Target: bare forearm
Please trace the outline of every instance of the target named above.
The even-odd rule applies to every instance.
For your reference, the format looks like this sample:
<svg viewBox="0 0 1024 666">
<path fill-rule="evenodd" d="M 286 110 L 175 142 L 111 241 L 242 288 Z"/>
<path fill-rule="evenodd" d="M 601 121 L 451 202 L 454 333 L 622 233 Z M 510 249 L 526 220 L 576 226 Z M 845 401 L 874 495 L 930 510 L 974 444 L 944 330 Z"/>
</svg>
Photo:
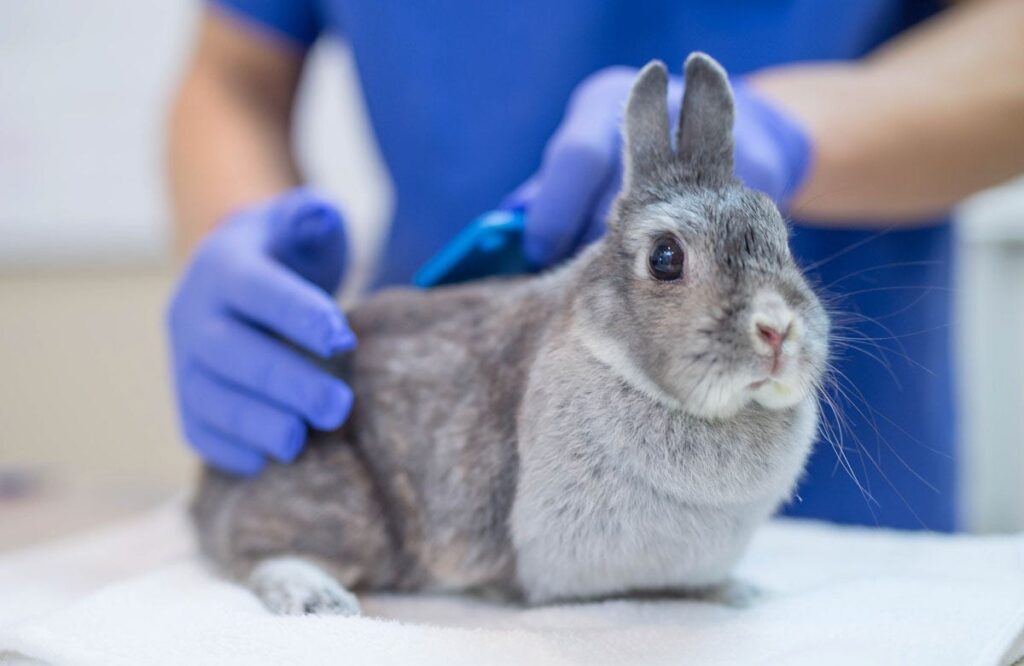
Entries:
<svg viewBox="0 0 1024 666">
<path fill-rule="evenodd" d="M 228 213 L 242 206 L 263 200 L 297 184 L 300 177 L 293 157 L 290 136 L 290 104 L 295 73 L 288 72 L 286 89 L 274 90 L 273 82 L 260 81 L 242 68 L 232 66 L 231 59 L 220 52 L 219 42 L 213 46 L 202 45 L 180 88 L 170 119 L 169 156 L 170 187 L 176 222 L 179 250 L 189 252 L 209 230 Z M 221 25 L 206 28 L 204 32 L 234 29 Z"/>
<path fill-rule="evenodd" d="M 755 76 L 755 85 L 769 98 L 800 120 L 807 128 L 815 148 L 810 176 L 791 206 L 795 215 L 823 221 L 872 220 L 885 225 L 924 219 L 947 210 L 965 196 L 1024 171 L 1024 27 L 1024 4 L 1016 0 L 991 0 L 949 10 L 942 15 L 886 45 L 861 62 L 849 64 L 818 64 L 766 70 Z"/>
</svg>

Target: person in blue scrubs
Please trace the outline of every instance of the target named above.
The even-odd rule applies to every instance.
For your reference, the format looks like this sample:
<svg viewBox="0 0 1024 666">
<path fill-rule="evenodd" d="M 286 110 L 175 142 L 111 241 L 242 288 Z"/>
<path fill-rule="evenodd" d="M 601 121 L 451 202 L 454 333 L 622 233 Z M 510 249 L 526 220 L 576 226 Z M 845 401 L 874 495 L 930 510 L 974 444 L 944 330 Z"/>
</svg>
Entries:
<svg viewBox="0 0 1024 666">
<path fill-rule="evenodd" d="M 778 2 L 567 0 L 405 2 L 397 0 L 213 0 L 204 12 L 199 40 L 172 113 L 170 149 L 172 191 L 182 244 L 192 255 L 168 311 L 180 419 L 186 439 L 207 462 L 230 473 L 257 474 L 268 459 L 289 463 L 302 450 L 309 428 L 327 430 L 345 422 L 352 393 L 279 340 L 324 357 L 354 348 L 356 341 L 331 296 L 345 277 L 345 202 L 330 202 L 302 187 L 291 144 L 291 112 L 307 49 L 322 35 L 335 35 L 351 47 L 376 138 L 394 183 L 397 203 L 374 285 L 402 284 L 471 219 L 500 205 L 524 205 L 528 214 L 524 250 L 538 266 L 555 265 L 598 236 L 618 183 L 618 116 L 634 69 L 657 57 L 679 72 L 688 52 L 703 50 L 723 63 L 735 82 L 737 176 L 772 196 L 794 221 L 792 249 L 835 312 L 835 378 L 824 405 L 823 435 L 788 513 L 849 523 L 944 530 L 956 529 L 956 421 L 951 351 L 952 235 L 947 212 L 960 198 L 1024 170 L 1024 39 L 1024 4 L 1013 0 L 943 4 L 911 0 L 782 0 Z"/>
</svg>

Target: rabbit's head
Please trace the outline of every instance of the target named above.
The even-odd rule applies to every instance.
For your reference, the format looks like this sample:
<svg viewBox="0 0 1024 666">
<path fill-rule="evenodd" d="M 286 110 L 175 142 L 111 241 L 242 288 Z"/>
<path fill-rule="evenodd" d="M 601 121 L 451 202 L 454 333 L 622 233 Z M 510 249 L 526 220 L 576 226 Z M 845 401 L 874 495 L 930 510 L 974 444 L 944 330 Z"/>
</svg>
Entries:
<svg viewBox="0 0 1024 666">
<path fill-rule="evenodd" d="M 685 64 L 685 92 L 674 148 L 669 133 L 666 66 L 652 61 L 638 74 L 626 106 L 624 121 L 624 184 L 609 217 L 607 238 L 589 254 L 574 300 L 584 344 L 635 386 L 671 405 L 707 419 L 728 418 L 754 402 L 773 411 L 790 408 L 813 395 L 822 378 L 826 360 L 829 322 L 822 305 L 805 280 L 789 250 L 786 223 L 769 197 L 744 187 L 733 175 L 733 98 L 725 71 L 707 55 L 694 53 Z"/>
</svg>

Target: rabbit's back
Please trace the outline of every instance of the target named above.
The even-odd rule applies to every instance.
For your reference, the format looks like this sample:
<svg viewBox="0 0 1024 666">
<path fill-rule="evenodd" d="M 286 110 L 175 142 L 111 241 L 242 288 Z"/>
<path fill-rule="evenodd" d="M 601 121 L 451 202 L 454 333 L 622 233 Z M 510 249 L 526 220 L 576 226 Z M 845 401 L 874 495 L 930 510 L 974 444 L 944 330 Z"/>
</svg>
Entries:
<svg viewBox="0 0 1024 666">
<path fill-rule="evenodd" d="M 331 368 L 349 383 L 356 399 L 348 422 L 338 432 L 313 435 L 307 451 L 292 465 L 271 464 L 258 478 L 242 481 L 208 473 L 196 505 L 201 541 L 222 544 L 232 540 L 265 542 L 261 524 L 295 533 L 274 536 L 283 552 L 323 524 L 324 498 L 312 494 L 327 479 L 358 487 L 357 497 L 328 498 L 326 512 L 343 516 L 334 531 L 348 533 L 323 549 L 320 560 L 350 566 L 353 552 L 363 552 L 348 542 L 388 543 L 388 553 L 366 550 L 369 558 L 354 577 L 338 574 L 346 586 L 405 589 L 461 589 L 486 586 L 512 592 L 515 562 L 507 526 L 517 478 L 517 420 L 527 369 L 548 321 L 558 310 L 559 289 L 545 288 L 546 281 L 507 280 L 429 291 L 402 289 L 381 292 L 347 313 L 360 344 Z M 205 549 L 230 570 L 245 572 L 230 548 Z M 302 505 L 318 507 L 316 521 L 300 519 Z M 238 535 L 243 524 L 256 535 Z M 374 516 L 375 526 L 363 517 Z"/>
</svg>

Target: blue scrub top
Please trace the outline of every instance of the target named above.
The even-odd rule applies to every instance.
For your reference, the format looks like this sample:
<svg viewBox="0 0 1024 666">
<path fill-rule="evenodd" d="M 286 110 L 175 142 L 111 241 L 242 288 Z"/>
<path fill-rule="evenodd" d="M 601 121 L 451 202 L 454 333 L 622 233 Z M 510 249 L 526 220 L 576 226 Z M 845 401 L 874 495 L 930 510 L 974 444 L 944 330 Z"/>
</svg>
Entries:
<svg viewBox="0 0 1024 666">
<path fill-rule="evenodd" d="M 755 3 L 718 0 L 521 0 L 505 3 L 470 0 L 214 0 L 218 5 L 304 48 L 325 32 L 338 35 L 351 45 L 376 137 L 395 186 L 398 201 L 376 284 L 408 283 L 413 273 L 473 217 L 491 208 L 538 168 L 545 142 L 555 130 L 574 86 L 593 71 L 615 64 L 641 66 L 653 57 L 680 67 L 687 53 L 702 49 L 716 58 L 733 74 L 794 61 L 856 58 L 937 9 L 931 2 L 888 0 L 763 0 Z M 955 528 L 955 466 L 950 334 L 951 232 L 944 219 L 910 231 L 871 232 L 827 230 L 797 223 L 793 238 L 793 250 L 837 313 L 834 399 L 840 416 L 825 406 L 825 429 L 833 443 L 818 444 L 788 514 L 871 525 L 948 530 Z"/>
</svg>

